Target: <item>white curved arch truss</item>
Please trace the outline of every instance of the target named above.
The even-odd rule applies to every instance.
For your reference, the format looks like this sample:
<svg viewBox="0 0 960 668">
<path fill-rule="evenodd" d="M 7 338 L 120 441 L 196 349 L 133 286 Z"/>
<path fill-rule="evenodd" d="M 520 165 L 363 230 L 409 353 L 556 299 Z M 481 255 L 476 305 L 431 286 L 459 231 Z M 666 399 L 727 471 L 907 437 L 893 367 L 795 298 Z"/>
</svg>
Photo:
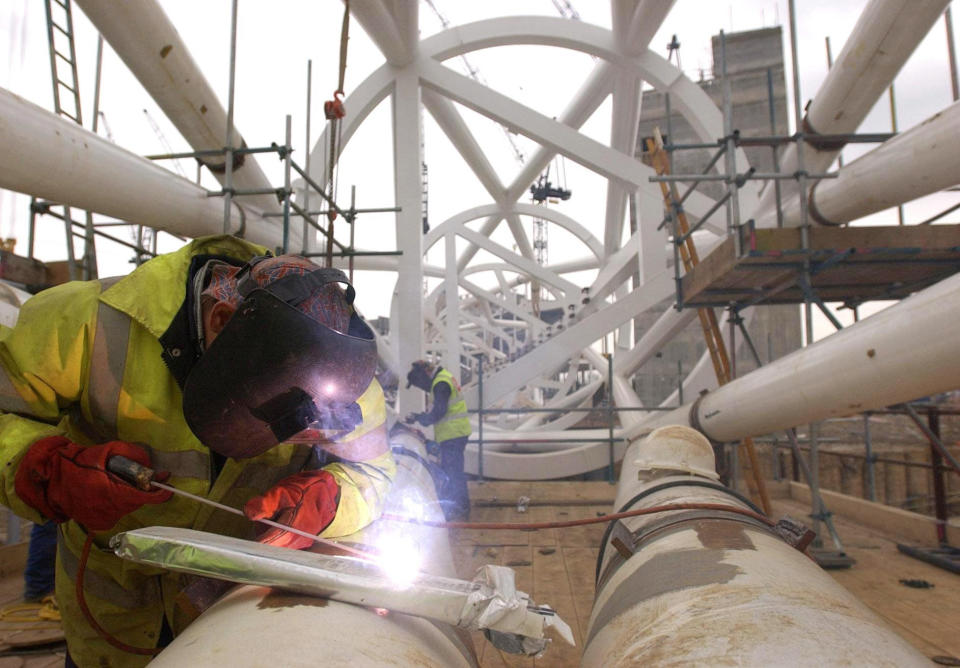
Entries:
<svg viewBox="0 0 960 668">
<path fill-rule="evenodd" d="M 653 171 L 633 157 L 643 81 L 668 92 L 704 142 L 722 136 L 722 115 L 704 92 L 678 70 L 636 40 L 649 39 L 672 2 L 612 3 L 632 20 L 615 22 L 617 32 L 592 25 L 543 16 L 497 18 L 452 28 L 418 42 L 401 40 L 396 26 L 416 21 L 416 11 L 407 6 L 404 17 L 360 5 L 351 9 L 388 59 L 344 101 L 351 112 L 341 128 L 341 152 L 370 112 L 387 97 L 391 98 L 394 133 L 396 201 L 403 210 L 397 217 L 397 240 L 403 254 L 396 263 L 398 277 L 391 314 L 390 344 L 400 377 L 412 361 L 429 352 L 456 373 L 481 353 L 487 361 L 484 389 L 484 406 L 554 406 L 565 408 L 588 405 L 606 375 L 606 361 L 589 347 L 673 293 L 672 275 L 667 272 L 666 239 L 654 220 L 642 220 L 640 231 L 621 243 L 628 196 L 637 195 L 659 219 L 662 209 L 659 188 L 647 180 Z M 518 44 L 553 46 L 598 56 L 594 69 L 556 120 L 446 67 L 441 61 L 478 50 Z M 492 203 L 460 212 L 420 237 L 420 104 L 467 163 L 489 196 Z M 597 231 L 553 209 L 517 201 L 557 153 L 608 179 L 603 230 Z M 454 103 L 464 106 L 537 142 L 540 146 L 510 183 L 503 183 Z M 583 259 L 554 266 L 539 266 L 520 218 L 537 217 L 568 231 L 583 247 Z M 551 466 L 513 463 L 503 468 L 515 477 L 550 477 L 595 470 L 600 451 L 606 457 L 606 443 L 575 445 L 551 450 Z M 615 361 L 615 399 L 619 405 L 638 406 L 640 402 L 626 379 L 665 339 L 640 341 L 650 351 L 636 350 Z M 611 138 L 607 145 L 594 140 L 577 130 L 610 95 L 612 99 Z M 517 436 L 559 431 L 580 421 L 573 412 L 543 426 L 546 417 L 535 414 L 518 425 Z M 542 308 L 561 312 L 559 319 L 550 324 L 536 315 L 530 301 L 517 296 L 529 281 L 544 288 L 548 297 Z M 325 161 L 319 159 L 329 142 L 325 134 L 316 142 L 313 179 L 325 182 Z M 421 394 L 399 389 L 398 410 L 403 413 L 422 402 Z M 685 204 L 695 218 L 714 203 L 696 192 Z M 432 247 L 444 248 L 444 267 L 426 266 L 422 259 Z M 495 475 L 503 453 L 492 447 L 485 459 L 486 474 Z M 490 238 L 504 220 L 511 233 L 512 249 Z M 564 274 L 587 270 L 596 275 L 590 286 L 572 282 Z M 583 364 L 592 369 L 585 389 L 573 383 Z M 475 381 L 464 386 L 470 405 L 477 405 Z M 444 280 L 426 295 L 423 280 L 430 276 Z M 499 262 L 473 263 L 479 249 Z M 629 280 L 639 272 L 641 287 L 630 291 Z M 670 311 L 664 317 L 672 323 L 687 319 Z M 476 469 L 475 455 L 468 454 L 468 469 Z M 493 274 L 495 281 L 478 281 L 482 274 Z M 626 412 L 624 424 L 637 421 Z M 503 418 L 484 426 L 495 429 Z M 479 228 L 466 225 L 480 219 Z"/>
<path fill-rule="evenodd" d="M 714 142 L 724 134 L 721 113 L 701 88 L 646 46 L 674 3 L 670 0 L 611 1 L 613 30 L 552 17 L 503 17 L 452 27 L 422 40 L 417 39 L 417 3 L 374 2 L 353 4 L 350 9 L 388 60 L 345 100 L 350 112 L 341 131 L 341 151 L 377 104 L 390 98 L 393 128 L 397 239 L 401 257 L 357 262 L 357 268 L 394 270 L 398 276 L 391 311 L 390 358 L 401 378 L 412 361 L 429 353 L 455 373 L 470 372 L 464 387 L 469 406 L 477 406 L 476 357 L 484 357 L 483 405 L 490 406 L 572 408 L 588 405 L 607 377 L 607 362 L 593 347 L 606 336 L 614 341 L 612 391 L 616 406 L 637 408 L 641 404 L 628 379 L 694 317 L 694 312 L 669 309 L 640 337 L 629 330 L 632 319 L 674 294 L 666 235 L 658 227 L 663 215 L 659 186 L 648 181 L 653 171 L 634 157 L 643 84 L 665 93 L 703 142 Z M 597 63 L 556 117 L 551 117 L 447 67 L 443 61 L 472 52 L 516 45 L 539 45 L 572 50 L 594 56 Z M 485 475 L 518 478 L 545 478 L 576 474 L 603 467 L 609 458 L 607 442 L 563 444 L 564 430 L 579 422 L 576 413 L 550 418 L 540 414 L 486 420 L 483 428 L 508 445 L 490 443 L 484 461 Z M 421 109 L 430 115 L 489 196 L 490 203 L 460 211 L 425 235 L 421 234 Z M 606 199 L 596 205 L 598 223 L 573 220 L 558 211 L 518 201 L 557 154 L 578 164 L 607 180 Z M 538 144 L 514 179 L 503 181 L 457 107 L 467 108 Z M 540 266 L 523 222 L 532 217 L 567 231 L 582 246 L 582 257 Z M 610 141 L 600 143 L 579 130 L 610 97 Z M 685 388 L 703 389 L 715 385 L 704 357 L 684 381 Z M 695 220 L 715 203 L 696 191 L 683 205 Z M 397 409 L 402 414 L 421 405 L 421 393 L 399 388 Z M 633 196 L 639 216 L 637 232 L 624 239 L 625 208 Z M 619 416 L 624 433 L 635 433 L 643 415 L 626 411 Z M 757 182 L 748 181 L 741 190 L 742 202 L 758 202 Z M 430 248 L 443 249 L 444 262 L 439 266 L 423 261 Z M 316 159 L 312 176 L 320 183 L 326 180 L 324 160 Z M 710 222 L 702 227 L 718 242 L 726 232 Z M 467 453 L 467 470 L 478 470 L 476 448 Z M 324 134 L 313 149 L 317 158 L 329 143 Z M 577 435 L 604 438 L 607 433 L 578 431 Z M 498 230 L 503 222 L 511 235 L 506 243 Z M 738 148 L 737 164 L 749 164 Z M 543 287 L 543 300 L 530 298 Z"/>
</svg>

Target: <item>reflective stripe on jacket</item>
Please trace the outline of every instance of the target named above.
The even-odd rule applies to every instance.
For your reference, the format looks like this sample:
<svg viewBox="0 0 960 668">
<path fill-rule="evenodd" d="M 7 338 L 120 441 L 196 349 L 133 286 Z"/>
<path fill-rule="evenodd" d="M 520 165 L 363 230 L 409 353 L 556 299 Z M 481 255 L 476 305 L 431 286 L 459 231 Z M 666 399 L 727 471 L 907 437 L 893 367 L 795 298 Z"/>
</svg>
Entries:
<svg viewBox="0 0 960 668">
<path fill-rule="evenodd" d="M 0 456 L 0 501 L 22 516 L 37 522 L 44 519 L 15 495 L 14 480 L 17 467 L 28 447 L 42 437 L 61 433 L 77 443 L 89 445 L 116 439 L 142 444 L 150 453 L 154 469 L 171 471 L 170 485 L 239 509 L 284 477 L 302 470 L 314 452 L 309 445 L 281 444 L 257 457 L 243 460 L 228 459 L 214 480 L 210 451 L 198 441 L 183 420 L 181 389 L 162 359 L 160 339 L 184 303 L 191 260 L 196 255 L 224 256 L 243 261 L 267 249 L 226 235 L 194 240 L 177 252 L 155 258 L 120 280 L 73 282 L 40 293 L 23 304 L 15 328 L 0 327 Z M 192 528 L 253 539 L 256 526 L 246 519 L 176 496 L 164 504 L 145 506 L 121 519 L 111 530 L 96 535 L 85 573 L 85 598 L 96 620 L 122 642 L 139 647 L 155 647 L 164 613 L 177 633 L 174 600 L 184 584 L 180 575 L 119 560 L 108 548 L 109 537 L 119 532 L 152 525 Z M 325 466 L 342 487 L 338 514 L 322 535 L 339 536 L 355 532 L 379 516 L 382 499 L 396 470 L 386 439 L 384 401 L 375 379 L 358 401 L 365 420 L 353 432 L 328 444 L 338 458 Z M 61 525 L 57 564 L 57 593 L 70 653 L 78 665 L 141 666 L 150 658 L 123 653 L 99 638 L 80 613 L 73 582 L 86 532 L 72 520 Z"/>
<path fill-rule="evenodd" d="M 472 430 L 468 416 L 466 403 L 461 393 L 459 385 L 450 372 L 442 367 L 435 375 L 431 385 L 431 396 L 435 387 L 442 382 L 449 385 L 451 394 L 447 406 L 447 410 L 444 416 L 434 424 L 434 439 L 439 442 L 470 435 Z"/>
</svg>

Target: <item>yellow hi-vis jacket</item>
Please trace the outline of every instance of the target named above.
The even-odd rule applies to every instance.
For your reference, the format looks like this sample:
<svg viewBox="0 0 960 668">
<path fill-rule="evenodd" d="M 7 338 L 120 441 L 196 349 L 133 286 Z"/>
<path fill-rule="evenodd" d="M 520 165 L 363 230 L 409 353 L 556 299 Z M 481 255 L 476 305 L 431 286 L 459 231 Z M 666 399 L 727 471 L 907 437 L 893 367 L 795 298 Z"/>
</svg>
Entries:
<svg viewBox="0 0 960 668">
<path fill-rule="evenodd" d="M 228 235 L 195 240 L 176 252 L 152 259 L 121 280 L 72 282 L 42 292 L 24 303 L 15 328 L 0 327 L 0 501 L 21 516 L 40 523 L 45 519 L 16 496 L 14 482 L 17 467 L 29 446 L 42 437 L 61 434 L 85 446 L 116 439 L 142 444 L 151 454 L 153 469 L 171 472 L 170 485 L 236 508 L 285 477 L 302 469 L 314 451 L 310 445 L 280 444 L 260 456 L 241 460 L 227 459 L 215 480 L 210 451 L 192 434 L 183 417 L 180 387 L 160 354 L 176 360 L 180 350 L 160 343 L 161 338 L 183 313 L 190 263 L 195 256 L 218 256 L 244 261 L 267 250 Z M 250 521 L 176 495 L 164 504 L 144 506 L 120 520 L 111 530 L 96 535 L 84 576 L 85 598 L 94 618 L 115 637 L 131 646 L 155 647 L 165 613 L 175 634 L 189 621 L 174 603 L 185 582 L 181 575 L 120 560 L 108 548 L 109 538 L 118 532 L 156 525 L 191 528 L 253 539 L 256 525 Z M 374 380 L 358 401 L 365 419 L 351 434 L 320 445 L 328 454 L 326 467 L 342 487 L 337 516 L 321 535 L 332 538 L 353 533 L 379 516 L 382 500 L 396 471 L 386 437 L 385 410 L 381 386 Z M 73 587 L 85 530 L 71 520 L 60 525 L 57 556 L 56 591 L 71 656 L 81 666 L 141 666 L 150 659 L 116 650 L 98 636 L 81 614 Z"/>
<path fill-rule="evenodd" d="M 447 406 L 447 410 L 444 416 L 434 424 L 434 437 L 436 441 L 440 442 L 460 437 L 469 436 L 472 430 L 468 416 L 467 407 L 458 383 L 451 373 L 442 367 L 435 375 L 431 385 L 431 397 L 436 386 L 441 383 L 449 384 L 451 394 Z"/>
</svg>

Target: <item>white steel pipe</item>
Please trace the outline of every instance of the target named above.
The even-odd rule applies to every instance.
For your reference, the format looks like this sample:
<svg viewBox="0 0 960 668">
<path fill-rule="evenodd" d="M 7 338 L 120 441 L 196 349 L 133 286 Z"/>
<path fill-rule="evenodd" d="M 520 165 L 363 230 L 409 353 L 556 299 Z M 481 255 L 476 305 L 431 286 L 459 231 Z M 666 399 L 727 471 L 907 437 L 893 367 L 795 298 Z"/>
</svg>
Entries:
<svg viewBox="0 0 960 668">
<path fill-rule="evenodd" d="M 175 126 L 191 147 L 196 151 L 223 149 L 226 143 L 227 113 L 173 25 L 156 0 L 76 0 L 82 10 Z M 252 154 L 233 161 L 232 186 L 238 190 L 271 188 L 270 183 Z M 280 207 L 274 195 L 239 196 L 242 203 L 251 205 L 264 212 L 280 212 Z M 224 156 L 203 157 L 204 163 L 213 167 L 215 176 L 223 182 Z M 233 147 L 246 146 L 238 130 L 233 128 Z"/>
<path fill-rule="evenodd" d="M 133 153 L 122 148 L 5 90 L 0 89 L 0 144 L 5 159 L 0 160 L 0 187 L 114 217 L 125 221 L 191 237 L 223 233 L 223 205 L 220 199 L 208 197 L 206 190 Z M 235 206 L 230 231 L 274 249 L 281 244 L 281 229 L 250 212 L 243 213 Z"/>
<path fill-rule="evenodd" d="M 949 4 L 949 0 L 925 0 L 919 3 L 911 0 L 873 0 L 866 6 L 823 83 L 807 109 L 807 124 L 818 133 L 841 133 L 854 132 L 882 94 L 886 91 L 897 73 Z"/>
<path fill-rule="evenodd" d="M 272 665 L 280 666 L 351 665 L 358 662 L 383 666 L 477 666 L 477 661 L 470 635 L 443 624 L 397 613 L 381 614 L 371 608 L 259 587 L 243 586 L 223 598 L 185 629 L 151 664 L 155 666 L 227 666 Z M 424 444 L 407 429 L 397 426 L 390 436 L 399 469 L 385 503 L 385 511 L 403 515 L 418 514 L 426 520 L 442 520 L 443 516 L 435 500 L 433 480 L 422 463 L 425 459 Z M 406 538 L 422 555 L 421 571 L 435 575 L 456 576 L 445 529 L 380 520 L 358 533 L 345 538 L 345 542 L 383 549 L 401 559 L 406 549 L 393 541 Z"/>
<path fill-rule="evenodd" d="M 956 155 L 956 137 L 960 129 L 960 102 L 957 102 L 908 131 L 889 140 L 870 152 L 844 166 L 839 172 L 838 178 L 820 181 L 811 189 L 809 197 L 809 211 L 813 221 L 823 224 L 842 224 L 960 183 L 960 163 Z M 798 203 L 794 200 L 797 205 L 788 207 L 784 212 L 784 224 L 792 227 L 801 223 Z"/>
<path fill-rule="evenodd" d="M 581 663 L 583 667 L 657 665 L 735 665 L 739 666 L 816 665 L 926 666 L 929 661 L 891 630 L 881 620 L 802 553 L 787 543 L 761 521 L 723 509 L 668 511 L 618 520 L 607 532 L 600 554 L 597 590 Z M 624 459 L 615 512 L 672 504 L 718 504 L 736 510 L 749 510 L 748 502 L 714 480 L 712 447 L 699 433 L 684 427 L 666 427 L 631 445 Z"/>
<path fill-rule="evenodd" d="M 805 348 L 796 351 L 706 394 L 697 402 L 645 422 L 644 432 L 663 424 L 691 424 L 715 441 L 724 442 L 764 434 L 828 418 L 853 414 L 955 389 L 960 385 L 960 330 L 956 327 L 957 314 L 960 310 L 960 275 L 954 275 L 890 307 Z"/>
<path fill-rule="evenodd" d="M 839 134 L 855 132 L 881 95 L 886 91 L 903 65 L 949 4 L 949 0 L 925 0 L 921 2 L 906 0 L 871 0 L 862 13 L 834 64 L 809 105 L 805 120 L 806 130 L 822 134 Z M 806 171 L 813 173 L 822 172 L 829 168 L 840 151 L 837 147 L 817 151 L 810 145 L 804 147 L 804 163 Z M 775 221 L 775 189 L 768 183 L 762 192 L 756 211 L 757 220 Z M 797 169 L 796 146 L 789 146 L 780 161 L 781 172 L 789 173 Z M 781 188 L 785 200 L 797 194 L 796 181 L 784 181 Z"/>
</svg>

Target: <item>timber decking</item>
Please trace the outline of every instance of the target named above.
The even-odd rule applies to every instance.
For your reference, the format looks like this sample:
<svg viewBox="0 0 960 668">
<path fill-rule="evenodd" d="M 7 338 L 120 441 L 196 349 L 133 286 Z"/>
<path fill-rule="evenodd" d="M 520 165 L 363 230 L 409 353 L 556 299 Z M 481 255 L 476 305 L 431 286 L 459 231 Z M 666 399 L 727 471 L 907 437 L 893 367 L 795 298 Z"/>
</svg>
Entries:
<svg viewBox="0 0 960 668">
<path fill-rule="evenodd" d="M 536 660 L 505 654 L 494 647 L 478 632 L 473 637 L 482 668 L 506 666 L 578 666 L 592 606 L 595 563 L 605 523 L 569 529 L 540 531 L 451 531 L 451 542 L 459 576 L 470 580 L 478 566 L 489 562 L 516 569 L 518 588 L 529 593 L 537 604 L 550 603 L 571 626 L 579 647 L 570 649 L 559 642 L 553 643 L 542 659 Z M 827 572 L 882 618 L 895 631 L 926 655 L 960 656 L 960 577 L 898 553 L 895 538 L 836 516 L 835 521 L 848 554 L 857 561 L 851 569 Z M 527 522 L 573 519 L 611 512 L 616 488 L 604 482 L 515 482 L 493 481 L 482 483 L 471 482 L 472 521 Z M 787 498 L 773 498 L 774 519 L 786 514 L 805 521 L 810 508 L 800 501 Z M 936 585 L 930 589 L 912 589 L 901 584 L 900 579 L 922 579 Z M 531 500 L 526 513 L 517 512 L 517 499 L 525 495 Z"/>
<path fill-rule="evenodd" d="M 805 259 L 811 262 L 811 287 L 822 300 L 856 303 L 879 299 L 901 299 L 960 270 L 960 224 L 943 225 L 862 227 L 810 227 L 809 249 L 802 249 L 799 228 L 767 229 L 741 229 L 742 257 L 736 257 L 734 237 L 724 240 L 681 279 L 682 302 L 684 306 L 726 306 L 730 303 L 802 303 L 805 295 L 797 283 Z"/>
</svg>

